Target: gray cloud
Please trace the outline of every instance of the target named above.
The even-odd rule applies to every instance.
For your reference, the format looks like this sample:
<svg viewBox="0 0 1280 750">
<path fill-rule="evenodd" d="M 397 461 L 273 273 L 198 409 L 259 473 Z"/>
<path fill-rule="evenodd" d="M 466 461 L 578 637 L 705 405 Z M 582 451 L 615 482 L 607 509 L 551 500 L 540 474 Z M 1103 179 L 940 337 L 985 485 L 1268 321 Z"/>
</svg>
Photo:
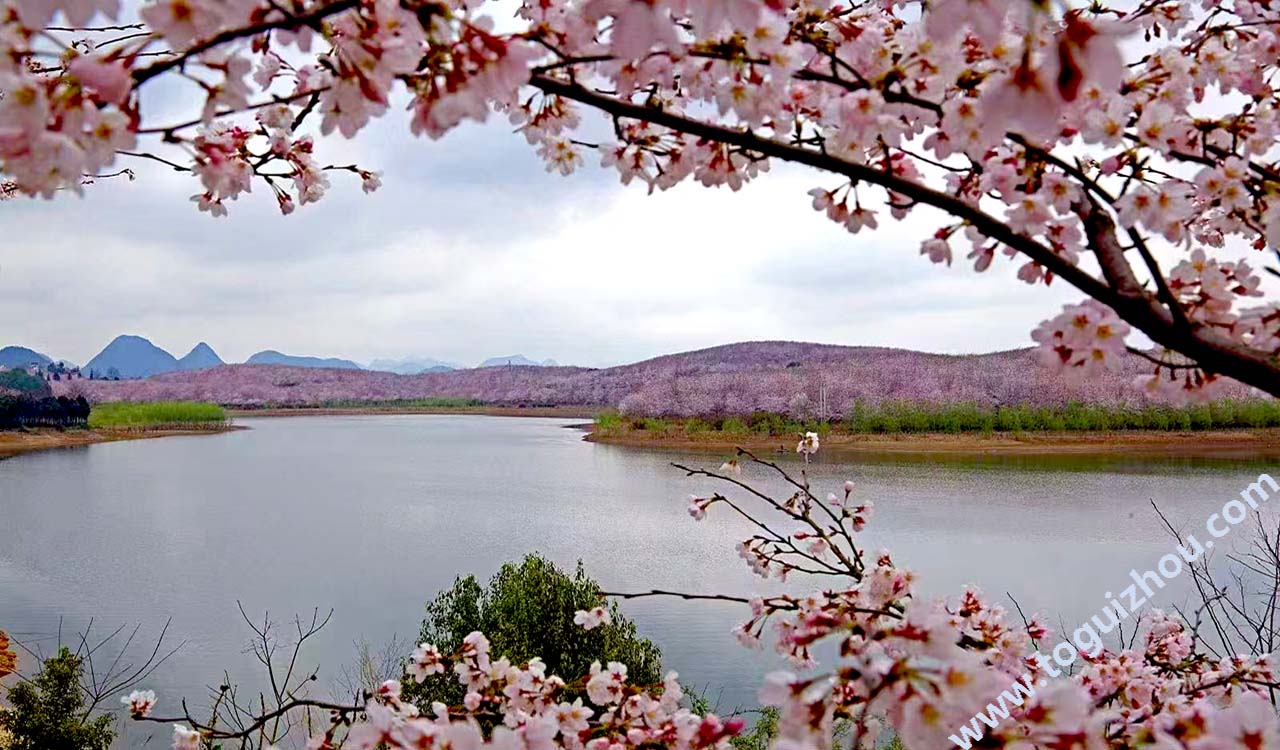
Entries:
<svg viewBox="0 0 1280 750">
<path fill-rule="evenodd" d="M 336 172 L 330 197 L 282 218 L 264 190 L 234 202 L 229 219 L 210 219 L 187 201 L 197 186 L 191 178 L 151 164 L 138 165 L 138 179 L 90 186 L 84 198 L 9 202 L 0 214 L 0 320 L 6 321 L 2 343 L 19 343 L 84 362 L 118 332 L 140 333 L 179 355 L 202 339 L 233 360 L 263 348 L 360 360 L 418 354 L 467 362 L 513 352 L 585 365 L 605 365 L 735 340 L 781 338 L 853 344 L 875 343 L 944 351 L 975 351 L 1026 345 L 1028 329 L 1074 295 L 1065 289 L 1029 288 L 1012 281 L 1010 263 L 976 276 L 962 260 L 952 269 L 938 269 L 917 255 L 918 242 L 932 223 L 916 219 L 904 226 L 884 218 L 880 232 L 853 237 L 811 210 L 804 190 L 832 180 L 782 167 L 736 195 L 691 184 L 652 197 L 636 186 L 626 188 L 593 163 L 571 178 L 548 175 L 525 141 L 500 119 L 460 129 L 437 143 L 408 135 L 403 115 L 395 111 L 354 142 L 326 139 L 319 146 L 322 160 L 384 171 L 384 190 L 366 197 L 354 176 Z"/>
</svg>

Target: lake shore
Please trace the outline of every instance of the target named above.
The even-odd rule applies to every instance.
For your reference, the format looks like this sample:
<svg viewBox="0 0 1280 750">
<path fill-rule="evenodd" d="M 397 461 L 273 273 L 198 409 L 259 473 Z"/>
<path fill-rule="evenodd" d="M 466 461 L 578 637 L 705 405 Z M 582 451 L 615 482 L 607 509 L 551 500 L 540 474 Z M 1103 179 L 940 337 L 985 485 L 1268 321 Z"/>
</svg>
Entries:
<svg viewBox="0 0 1280 750">
<path fill-rule="evenodd" d="M 1280 458 L 1280 428 L 1182 432 L 1164 431 L 975 433 L 965 434 L 830 434 L 822 438 L 823 454 L 872 454 L 877 453 L 983 455 L 1112 455 L 1229 458 Z M 778 436 L 734 435 L 712 432 L 688 435 L 633 430 L 618 434 L 601 434 L 592 429 L 584 439 L 602 444 L 676 450 L 700 450 L 728 453 L 739 447 L 761 454 L 794 453 L 796 439 Z"/>
<path fill-rule="evenodd" d="M 374 415 L 474 415 L 487 416 L 591 419 L 605 407 L 514 407 L 480 406 L 435 407 L 390 406 L 369 406 L 365 407 L 302 407 L 247 409 L 228 408 L 227 413 L 233 417 L 351 416 Z"/>
<path fill-rule="evenodd" d="M 170 429 L 75 429 L 61 430 L 46 428 L 16 431 L 0 431 L 0 459 L 31 452 L 63 448 L 77 447 L 110 442 L 180 436 L 217 434 L 247 428 L 235 425 L 226 425 L 217 427 Z"/>
<path fill-rule="evenodd" d="M 977 433 L 829 434 L 822 441 L 824 454 L 873 454 L 877 453 L 975 455 L 1113 455 L 1227 458 L 1280 458 L 1280 428 L 1189 431 L 1132 430 L 1128 431 L 1014 432 Z M 591 421 L 569 426 L 583 431 L 585 441 L 618 446 L 729 453 L 739 446 L 762 454 L 793 453 L 796 439 L 782 436 L 733 435 L 712 431 L 692 434 L 630 430 L 622 433 L 600 434 Z M 274 417 L 412 415 L 466 415 L 559 418 L 591 420 L 603 407 L 435 407 L 371 406 L 367 407 L 305 407 L 227 410 L 231 417 Z"/>
</svg>

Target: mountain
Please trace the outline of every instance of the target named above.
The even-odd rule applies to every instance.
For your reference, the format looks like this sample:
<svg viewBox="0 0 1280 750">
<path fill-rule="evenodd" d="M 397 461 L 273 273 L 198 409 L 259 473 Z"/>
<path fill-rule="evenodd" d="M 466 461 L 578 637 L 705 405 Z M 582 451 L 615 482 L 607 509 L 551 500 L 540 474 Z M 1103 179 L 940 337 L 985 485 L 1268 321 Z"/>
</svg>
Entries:
<svg viewBox="0 0 1280 750">
<path fill-rule="evenodd" d="M 376 359 L 371 361 L 367 369 L 379 371 L 410 375 L 425 372 L 439 372 L 459 369 L 460 365 L 427 357 L 408 357 L 397 360 L 387 359 Z"/>
<path fill-rule="evenodd" d="M 324 358 L 286 355 L 274 350 L 266 350 L 255 353 L 244 364 L 255 365 L 282 365 L 307 368 L 327 368 L 361 370 L 361 366 L 353 361 L 335 358 Z"/>
<path fill-rule="evenodd" d="M 480 368 L 509 366 L 530 366 L 553 367 L 559 366 L 554 359 L 547 359 L 540 362 L 534 361 L 521 354 L 509 355 L 511 356 L 489 358 L 479 365 Z"/>
<path fill-rule="evenodd" d="M 601 369 L 570 367 L 490 367 L 408 375 L 363 370 L 309 369 L 298 367 L 229 365 L 209 370 L 167 373 L 142 381 L 119 382 L 79 381 L 90 400 L 207 400 L 244 408 L 272 404 L 305 406 L 335 401 L 387 401 L 437 397 L 471 399 L 497 406 L 564 406 L 595 410 L 607 406 L 640 416 L 682 416 L 747 415 L 757 411 L 783 413 L 802 418 L 846 416 L 859 403 L 905 402 L 970 403 L 988 406 L 1006 405 L 1061 406 L 1071 402 L 1139 406 L 1152 403 L 1145 391 L 1133 385 L 1137 375 L 1150 371 L 1150 364 L 1135 355 L 1125 360 L 1119 370 L 1102 372 L 1086 380 L 1072 380 L 1043 365 L 1036 350 L 1030 348 L 971 355 L 944 355 L 881 347 L 857 347 L 774 341 L 740 343 L 659 357 L 632 364 Z M 1233 398 L 1256 396 L 1257 392 L 1238 383 L 1228 383 L 1223 396 Z"/>
<path fill-rule="evenodd" d="M 121 335 L 115 339 L 95 357 L 85 364 L 81 371 L 87 374 L 94 373 L 98 378 L 109 377 L 112 370 L 122 379 L 142 378 L 179 369 L 178 361 L 168 352 L 156 346 L 146 339 L 136 335 Z"/>
<path fill-rule="evenodd" d="M 11 368 L 21 368 L 32 364 L 47 365 L 52 362 L 51 358 L 27 348 L 18 346 L 7 346 L 0 349 L 0 366 Z"/>
<path fill-rule="evenodd" d="M 220 366 L 226 364 L 206 342 L 200 342 L 187 354 L 177 361 L 177 369 L 182 370 L 197 370 Z"/>
</svg>

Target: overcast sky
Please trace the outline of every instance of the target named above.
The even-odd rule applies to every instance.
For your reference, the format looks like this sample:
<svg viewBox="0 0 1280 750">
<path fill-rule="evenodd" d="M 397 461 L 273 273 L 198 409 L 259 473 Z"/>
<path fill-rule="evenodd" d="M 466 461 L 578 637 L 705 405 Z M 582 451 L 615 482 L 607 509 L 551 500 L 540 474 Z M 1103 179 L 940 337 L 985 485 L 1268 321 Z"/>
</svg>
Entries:
<svg viewBox="0 0 1280 750">
<path fill-rule="evenodd" d="M 188 202 L 197 185 L 192 178 L 130 159 L 137 181 L 112 180 L 52 201 L 18 199 L 0 205 L 0 345 L 17 344 L 83 364 L 118 333 L 138 333 L 179 356 L 203 339 L 230 362 L 262 349 L 358 360 L 419 355 L 472 364 L 491 356 L 516 354 L 587 366 L 608 366 L 672 352 L 746 340 L 787 339 L 854 345 L 887 345 L 942 352 L 975 352 L 1029 345 L 1029 329 L 1077 295 L 1063 284 L 1031 288 L 1014 280 L 1015 266 L 1000 256 L 991 272 L 975 275 L 961 253 L 954 268 L 937 267 L 918 255 L 919 240 L 936 225 L 916 215 L 906 226 L 881 218 L 881 231 L 852 236 L 811 209 L 807 189 L 840 181 L 806 170 L 781 168 L 738 193 L 691 184 L 650 197 L 640 185 L 625 187 L 593 161 L 570 178 L 547 174 L 531 149 L 500 118 L 458 130 L 439 142 L 409 136 L 404 117 L 394 112 L 352 141 L 325 141 L 321 161 L 359 164 L 385 173 L 383 190 L 365 196 L 354 176 L 337 172 L 330 197 L 282 218 L 263 185 L 230 206 L 230 217 L 213 219 Z"/>
</svg>

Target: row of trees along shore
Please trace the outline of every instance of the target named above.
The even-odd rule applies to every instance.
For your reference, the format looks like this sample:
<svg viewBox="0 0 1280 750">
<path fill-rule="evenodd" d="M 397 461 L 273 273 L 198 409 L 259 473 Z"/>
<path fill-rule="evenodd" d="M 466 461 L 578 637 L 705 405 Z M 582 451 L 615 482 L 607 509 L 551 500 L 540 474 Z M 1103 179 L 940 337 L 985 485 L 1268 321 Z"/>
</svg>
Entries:
<svg viewBox="0 0 1280 750">
<path fill-rule="evenodd" d="M 91 410 L 89 402 L 82 396 L 71 398 L 64 396 L 53 397 L 49 396 L 41 397 L 0 395 L 0 429 L 9 429 L 39 427 L 67 428 L 72 427 L 87 427 Z"/>
</svg>

